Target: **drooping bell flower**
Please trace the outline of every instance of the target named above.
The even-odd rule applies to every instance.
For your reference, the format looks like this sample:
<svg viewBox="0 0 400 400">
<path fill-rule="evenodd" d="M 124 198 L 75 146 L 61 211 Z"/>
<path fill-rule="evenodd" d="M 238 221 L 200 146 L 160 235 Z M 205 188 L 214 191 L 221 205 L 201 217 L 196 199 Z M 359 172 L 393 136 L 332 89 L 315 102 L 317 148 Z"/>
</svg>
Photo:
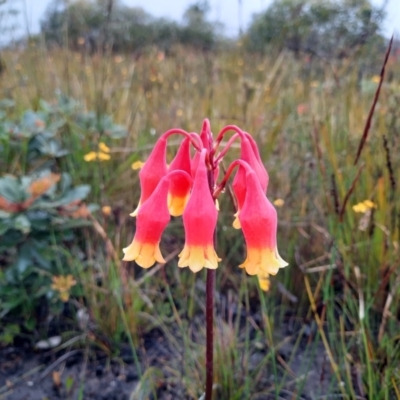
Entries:
<svg viewBox="0 0 400 400">
<path fill-rule="evenodd" d="M 191 195 L 187 205 L 183 214 L 183 220 L 185 232 L 185 245 L 179 256 L 180 258 L 178 265 L 180 267 L 188 267 L 194 272 L 200 271 L 203 267 L 211 269 L 216 269 L 220 260 L 217 255 L 214 248 L 214 234 L 217 221 L 217 210 L 212 196 L 210 191 L 205 160 L 207 150 L 203 149 L 200 156 L 195 178 Z"/>
<path fill-rule="evenodd" d="M 175 217 L 182 215 L 186 205 L 189 199 L 191 186 L 191 181 L 187 179 L 187 177 L 182 174 L 173 174 L 170 179 L 170 184 L 168 194 L 168 208 L 171 215 Z M 185 138 L 182 142 L 175 157 L 171 163 L 168 171 L 171 172 L 177 170 L 186 171 L 190 176 L 191 172 L 190 145 L 190 138 Z"/>
<path fill-rule="evenodd" d="M 265 194 L 266 192 L 269 179 L 267 171 L 261 161 L 256 143 L 249 135 L 241 136 L 241 154 L 240 158 L 244 161 L 246 161 L 254 171 Z M 233 181 L 232 186 L 237 202 L 237 211 L 235 215 L 235 219 L 232 226 L 236 229 L 240 229 L 241 225 L 238 216 L 243 205 L 246 195 L 246 173 L 243 168 L 239 168 Z"/>
<path fill-rule="evenodd" d="M 150 196 L 142 204 L 137 212 L 136 230 L 134 238 L 130 246 L 123 249 L 124 255 L 123 261 L 134 261 L 143 268 L 150 268 L 155 262 L 166 263 L 159 248 L 159 244 L 163 232 L 170 220 L 170 216 L 167 204 L 167 195 L 169 187 L 169 178 L 164 176 L 158 184 L 156 188 Z"/>
<path fill-rule="evenodd" d="M 129 215 L 136 217 L 142 204 L 149 198 L 156 188 L 161 179 L 167 174 L 166 152 L 167 140 L 165 137 L 161 137 L 156 143 L 146 162 L 140 171 L 139 176 L 141 191 L 141 196 L 137 207 L 134 212 Z"/>
<path fill-rule="evenodd" d="M 267 192 L 269 181 L 269 176 L 267 171 L 264 165 L 260 155 L 257 143 L 249 133 L 245 132 L 246 137 L 250 143 L 252 149 L 255 156 L 258 161 L 258 165 L 255 165 L 254 169 L 263 188 L 265 187 L 265 193 Z M 252 166 L 251 162 L 250 165 Z"/>
<path fill-rule="evenodd" d="M 246 171 L 246 181 L 247 187 L 245 200 L 238 217 L 241 225 L 247 248 L 247 257 L 244 263 L 239 267 L 244 268 L 249 275 L 258 275 L 260 283 L 267 287 L 268 276 L 276 274 L 280 268 L 284 268 L 287 264 L 280 256 L 277 249 L 277 242 L 276 238 L 277 232 L 277 214 L 275 209 L 267 198 L 256 174 L 250 169 Z"/>
</svg>

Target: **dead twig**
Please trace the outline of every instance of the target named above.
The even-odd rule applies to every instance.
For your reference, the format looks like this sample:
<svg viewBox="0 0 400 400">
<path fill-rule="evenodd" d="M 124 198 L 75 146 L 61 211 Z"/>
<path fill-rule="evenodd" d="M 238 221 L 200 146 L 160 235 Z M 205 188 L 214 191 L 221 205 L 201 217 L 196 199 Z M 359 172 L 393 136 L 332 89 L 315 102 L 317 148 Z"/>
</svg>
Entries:
<svg viewBox="0 0 400 400">
<path fill-rule="evenodd" d="M 387 320 L 390 314 L 389 309 L 393 300 L 395 294 L 400 283 L 400 277 L 397 277 L 396 281 L 387 297 L 383 311 L 382 321 L 380 325 L 378 336 L 378 342 L 380 343 L 383 337 Z"/>
<path fill-rule="evenodd" d="M 380 76 L 380 80 L 374 96 L 373 102 L 370 109 L 364 129 L 362 137 L 360 141 L 355 160 L 354 165 L 356 165 L 359 160 L 361 153 L 367 139 L 375 109 L 376 105 L 378 101 L 385 73 L 385 70 L 388 60 L 392 47 L 394 36 L 392 35 L 389 45 L 386 52 L 383 64 L 381 69 Z"/>
</svg>

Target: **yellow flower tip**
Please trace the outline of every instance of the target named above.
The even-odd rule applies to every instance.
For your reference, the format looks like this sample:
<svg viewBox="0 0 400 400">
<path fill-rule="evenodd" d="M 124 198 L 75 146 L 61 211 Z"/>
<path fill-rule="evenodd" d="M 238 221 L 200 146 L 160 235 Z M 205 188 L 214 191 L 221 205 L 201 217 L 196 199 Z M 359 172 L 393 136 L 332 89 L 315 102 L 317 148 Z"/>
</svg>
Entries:
<svg viewBox="0 0 400 400">
<path fill-rule="evenodd" d="M 256 275 L 261 273 L 271 275 L 276 275 L 280 268 L 286 267 L 289 264 L 281 258 L 277 250 L 278 249 L 261 248 L 263 249 L 255 248 L 247 248 L 247 257 L 244 263 L 240 265 L 240 268 L 245 268 L 246 272 L 250 275 Z"/>
<path fill-rule="evenodd" d="M 106 205 L 108 206 L 103 206 L 102 208 L 102 212 L 104 216 L 110 216 L 112 212 L 112 210 L 111 206 L 110 206 Z"/>
<path fill-rule="evenodd" d="M 93 161 L 97 159 L 97 153 L 92 151 L 92 152 L 87 153 L 84 157 L 84 161 L 89 162 Z"/>
<path fill-rule="evenodd" d="M 137 170 L 141 169 L 144 165 L 145 163 L 141 161 L 136 161 L 132 163 L 131 167 L 133 170 Z"/>
<path fill-rule="evenodd" d="M 203 267 L 210 269 L 217 269 L 218 263 L 221 259 L 217 255 L 214 250 L 213 246 L 203 246 L 185 245 L 183 250 L 179 255 L 180 259 L 178 263 L 178 267 L 182 268 L 189 267 L 192 272 L 196 273 L 203 269 Z"/>
<path fill-rule="evenodd" d="M 371 79 L 372 82 L 375 83 L 379 83 L 380 81 L 380 76 L 378 75 L 374 75 Z"/>
<path fill-rule="evenodd" d="M 215 202 L 216 210 L 219 211 L 220 211 L 220 208 L 218 199 L 216 199 Z"/>
<path fill-rule="evenodd" d="M 110 152 L 110 148 L 103 142 L 100 142 L 98 146 L 99 150 L 104 153 L 108 153 Z"/>
<path fill-rule="evenodd" d="M 182 215 L 190 196 L 188 193 L 188 195 L 183 197 L 173 196 L 169 193 L 168 194 L 167 203 L 168 205 L 168 209 L 171 216 L 177 217 Z"/>
<path fill-rule="evenodd" d="M 261 290 L 265 291 L 269 291 L 270 287 L 270 282 L 269 275 L 267 274 L 258 274 L 258 280 Z"/>
<path fill-rule="evenodd" d="M 282 207 L 285 203 L 286 202 L 282 199 L 279 198 L 277 199 L 272 203 L 277 207 Z"/>
<path fill-rule="evenodd" d="M 136 209 L 130 214 L 128 214 L 132 217 L 136 217 L 139 211 L 141 205 L 140 201 Z"/>
<path fill-rule="evenodd" d="M 134 261 L 141 267 L 146 269 L 151 267 L 156 261 L 163 264 L 167 263 L 163 257 L 159 248 L 159 244 L 147 243 L 141 243 L 135 240 L 134 239 L 130 246 L 123 249 L 124 254 L 123 261 Z"/>
<path fill-rule="evenodd" d="M 237 229 L 241 229 L 241 225 L 238 217 L 239 213 L 239 210 L 238 212 L 234 214 L 235 219 L 234 220 L 232 224 L 233 228 Z"/>
</svg>

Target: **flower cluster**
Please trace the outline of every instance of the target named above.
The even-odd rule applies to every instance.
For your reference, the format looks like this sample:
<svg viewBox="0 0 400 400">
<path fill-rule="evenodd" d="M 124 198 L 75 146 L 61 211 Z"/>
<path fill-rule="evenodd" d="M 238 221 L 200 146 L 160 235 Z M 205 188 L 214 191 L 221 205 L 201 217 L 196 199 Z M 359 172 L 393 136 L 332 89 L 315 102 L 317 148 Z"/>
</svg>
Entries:
<svg viewBox="0 0 400 400">
<path fill-rule="evenodd" d="M 180 129 L 173 129 L 166 132 L 159 138 L 139 174 L 141 194 L 138 206 L 131 216 L 137 218 L 136 231 L 133 241 L 127 248 L 123 249 L 125 261 L 134 261 L 143 268 L 149 268 L 156 262 L 165 263 L 159 247 L 162 234 L 170 220 L 170 216 L 182 216 L 185 232 L 185 245 L 179 256 L 179 268 L 188 267 L 195 273 L 203 268 L 216 269 L 220 260 L 217 255 L 214 246 L 214 237 L 218 214 L 218 206 L 217 199 L 224 189 L 231 174 L 235 171 L 232 187 L 237 206 L 233 227 L 242 230 L 247 248 L 247 257 L 240 267 L 245 269 L 248 274 L 258 276 L 260 285 L 263 290 L 269 290 L 269 276 L 274 275 L 287 264 L 279 255 L 276 242 L 277 226 L 277 212 L 266 196 L 269 177 L 260 157 L 257 145 L 251 135 L 235 126 L 229 125 L 222 129 L 214 142 L 208 120 L 205 120 L 200 134 L 187 132 Z M 221 161 L 235 140 L 240 140 L 240 159 L 236 160 L 230 165 L 221 181 L 217 183 Z M 166 160 L 167 140 L 173 134 L 184 135 L 183 140 L 175 157 L 168 167 Z M 236 131 L 222 150 L 218 150 L 225 133 L 231 130 Z M 191 147 L 195 149 L 191 156 Z"/>
<path fill-rule="evenodd" d="M 363 214 L 369 211 L 374 208 L 377 208 L 376 204 L 374 203 L 370 200 L 365 200 L 362 202 L 358 203 L 352 207 L 355 212 L 358 213 L 363 213 Z"/>
<path fill-rule="evenodd" d="M 106 161 L 110 160 L 111 157 L 109 153 L 110 153 L 110 149 L 105 143 L 101 142 L 98 145 L 98 151 L 96 152 L 92 151 L 88 153 L 84 156 L 84 160 L 87 162 L 91 162 L 97 160 L 102 161 Z"/>
</svg>

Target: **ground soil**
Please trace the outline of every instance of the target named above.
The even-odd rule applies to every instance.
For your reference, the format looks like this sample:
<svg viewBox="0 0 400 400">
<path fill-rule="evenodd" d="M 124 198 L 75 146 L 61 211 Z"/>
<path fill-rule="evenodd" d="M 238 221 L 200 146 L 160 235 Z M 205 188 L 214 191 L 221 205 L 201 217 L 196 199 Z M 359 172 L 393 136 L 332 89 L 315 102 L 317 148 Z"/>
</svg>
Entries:
<svg viewBox="0 0 400 400">
<path fill-rule="evenodd" d="M 0 349 L 0 400 L 75 400 L 79 399 L 96 400 L 135 400 L 133 394 L 138 383 L 138 374 L 128 345 L 119 350 L 119 357 L 114 359 L 100 351 L 83 349 L 64 350 L 56 353 L 52 350 L 39 352 L 25 346 L 10 346 Z M 325 394 L 331 391 L 330 382 L 331 372 L 324 348 L 320 342 L 316 344 L 311 360 L 309 349 L 313 341 L 311 328 L 309 337 L 304 338 L 301 345 L 295 348 L 294 340 L 284 340 L 277 355 L 279 362 L 287 364 L 294 375 L 288 377 L 286 386 L 279 395 L 279 399 L 292 399 L 295 392 L 295 398 L 304 400 L 323 399 Z M 145 358 L 147 367 L 161 361 L 168 363 L 168 358 L 175 357 L 166 342 L 157 331 L 146 340 Z M 181 387 L 161 384 L 157 385 L 157 400 L 191 400 Z M 257 365 L 266 354 L 265 348 L 252 353 L 250 363 Z M 254 400 L 276 399 L 276 394 L 255 395 Z M 268 375 L 264 382 L 271 384 L 274 378 Z M 302 383 L 300 394 L 296 388 L 300 379 Z M 287 336 L 289 328 L 284 328 Z"/>
</svg>

